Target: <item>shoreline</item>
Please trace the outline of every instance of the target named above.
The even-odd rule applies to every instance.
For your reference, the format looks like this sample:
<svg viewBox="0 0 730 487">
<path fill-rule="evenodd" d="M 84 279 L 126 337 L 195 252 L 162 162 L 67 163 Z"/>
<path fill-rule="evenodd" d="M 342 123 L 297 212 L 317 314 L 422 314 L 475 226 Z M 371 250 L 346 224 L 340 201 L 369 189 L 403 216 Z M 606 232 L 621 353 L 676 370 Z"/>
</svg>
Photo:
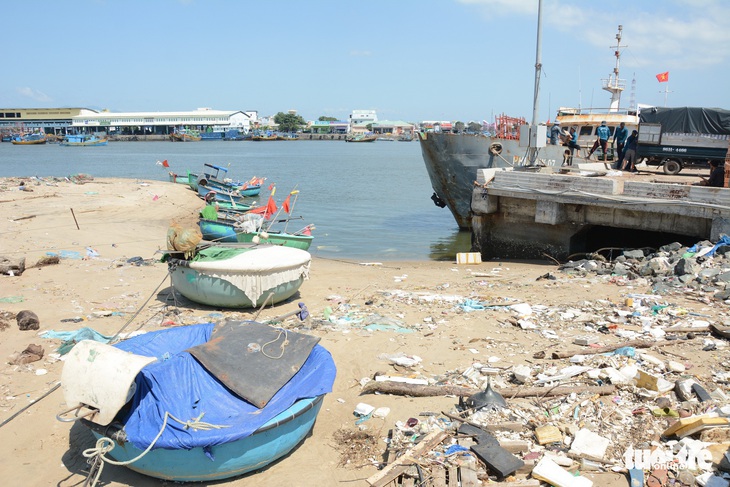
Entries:
<svg viewBox="0 0 730 487">
<path fill-rule="evenodd" d="M 332 393 L 327 394 L 311 435 L 293 452 L 259 472 L 222 482 L 215 485 L 365 485 L 365 479 L 378 472 L 373 462 L 347 466 L 347 450 L 334 439 L 339 431 L 358 431 L 353 411 L 360 402 L 391 409 L 388 417 L 371 419 L 360 426 L 374 437 L 373 455 L 383 455 L 388 429 L 421 413 L 453 410 L 457 400 L 454 396 L 418 397 L 360 394 L 361 385 L 377 373 L 400 375 L 457 378 L 474 363 L 491 364 L 500 372 L 493 378 L 500 387 L 508 386 L 512 365 L 565 368 L 569 360 L 533 359 L 535 352 L 573 347 L 571 337 L 586 333 L 586 323 L 576 319 L 542 325 L 560 337 L 514 326 L 516 319 L 504 306 L 469 312 L 458 304 L 467 299 L 498 304 L 523 302 L 551 312 L 545 323 L 573 309 L 605 319 L 604 313 L 625 309 L 627 294 L 651 292 L 641 281 L 624 286 L 596 276 L 573 277 L 557 272 L 555 265 L 505 261 L 466 265 L 440 261 L 385 261 L 380 265 L 313 257 L 310 275 L 293 299 L 261 310 L 225 310 L 196 305 L 171 294 L 166 266 L 153 259 L 164 246 L 166 232 L 171 220 L 185 225 L 196 221 L 200 204 L 185 187 L 167 182 L 101 178 L 80 186 L 67 182 L 32 187 L 33 191 L 4 190 L 0 183 L 0 206 L 8 217 L 0 225 L 0 253 L 25 256 L 27 269 L 19 276 L 1 275 L 0 310 L 15 314 L 22 310 L 33 310 L 40 319 L 40 330 L 21 331 L 12 319 L 0 333 L 3 381 L 0 385 L 0 422 L 29 405 L 28 409 L 0 428 L 0 455 L 9 460 L 0 464 L 0 473 L 29 485 L 73 486 L 83 482 L 86 464 L 81 452 L 95 443 L 84 426 L 56 421 L 55 414 L 67 408 L 60 389 L 41 399 L 59 380 L 63 363 L 54 354 L 61 341 L 41 338 L 40 331 L 73 331 L 86 326 L 109 336 L 126 326 L 125 332 L 158 330 L 171 326 L 234 319 L 268 319 L 285 314 L 304 301 L 312 317 L 307 324 L 288 319 L 280 326 L 317 336 L 336 361 L 337 375 Z M 695 365 L 691 373 L 710 385 L 712 365 L 727 358 L 727 351 L 701 352 L 701 339 L 680 344 L 671 350 Z M 110 464 L 103 470 L 102 481 L 109 486 L 157 486 L 165 483 Z M 727 312 L 724 305 L 671 296 L 665 299 L 719 323 Z M 43 346 L 46 355 L 39 361 L 23 365 L 9 365 L 6 358 L 33 343 Z M 33 266 L 49 251 L 79 252 L 52 265 Z M 422 358 L 415 368 L 401 368 L 384 357 L 402 354 Z M 628 485 L 598 474 L 598 485 Z M 621 342 L 618 336 L 595 334 L 604 343 Z M 149 261 L 140 266 L 129 260 L 137 256 Z M 551 273 L 556 279 L 537 279 Z M 78 229 L 69 209 L 74 208 Z"/>
</svg>

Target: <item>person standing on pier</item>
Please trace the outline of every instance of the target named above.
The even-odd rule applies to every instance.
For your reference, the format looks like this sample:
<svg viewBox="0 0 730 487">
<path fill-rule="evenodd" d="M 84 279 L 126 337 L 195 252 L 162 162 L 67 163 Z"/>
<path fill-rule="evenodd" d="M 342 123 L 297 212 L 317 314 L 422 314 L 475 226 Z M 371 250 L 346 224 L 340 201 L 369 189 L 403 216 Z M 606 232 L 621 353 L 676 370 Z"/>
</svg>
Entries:
<svg viewBox="0 0 730 487">
<path fill-rule="evenodd" d="M 633 130 L 631 135 L 626 141 L 625 147 L 625 151 L 621 160 L 622 167 L 621 165 L 620 170 L 627 170 L 631 172 L 637 172 L 635 166 L 637 145 L 638 145 L 638 130 Z"/>
<path fill-rule="evenodd" d="M 615 160 L 614 169 L 618 169 L 622 166 L 624 154 L 624 149 L 627 137 L 628 137 L 629 133 L 628 129 L 625 126 L 625 122 L 621 122 L 619 126 L 615 131 L 613 139 L 613 143 L 616 150 L 614 154 Z"/>
<path fill-rule="evenodd" d="M 556 120 L 553 124 L 551 128 L 550 135 L 550 145 L 560 145 L 561 141 L 561 136 L 563 135 L 562 131 L 560 127 L 560 121 Z"/>
<path fill-rule="evenodd" d="M 600 126 L 597 128 L 596 132 L 597 138 L 587 157 L 588 160 L 598 147 L 600 145 L 602 149 L 604 163 L 607 159 L 607 150 L 608 140 L 610 136 L 610 129 L 606 126 L 606 121 L 602 121 Z"/>
<path fill-rule="evenodd" d="M 574 127 L 569 128 L 569 134 L 571 138 L 568 140 L 567 145 L 569 149 L 569 156 L 564 160 L 563 165 L 572 166 L 572 159 L 575 148 L 580 151 L 581 147 L 578 144 L 578 133 Z"/>
</svg>

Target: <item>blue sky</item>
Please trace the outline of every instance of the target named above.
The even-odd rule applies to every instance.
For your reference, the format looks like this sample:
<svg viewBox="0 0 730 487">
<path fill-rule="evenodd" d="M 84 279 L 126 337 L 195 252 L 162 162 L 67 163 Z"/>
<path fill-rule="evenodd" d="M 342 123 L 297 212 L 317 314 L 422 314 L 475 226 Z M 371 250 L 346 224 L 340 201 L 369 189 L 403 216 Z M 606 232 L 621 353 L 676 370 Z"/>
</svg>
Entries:
<svg viewBox="0 0 730 487">
<path fill-rule="evenodd" d="M 206 107 L 223 110 L 257 110 L 261 116 L 295 108 L 307 121 L 325 115 L 345 119 L 353 109 L 377 109 L 380 120 L 490 120 L 498 113 L 531 118 L 538 0 L 257 0 L 85 0 L 40 2 L 2 2 L 4 56 L 0 78 L 0 107 L 85 107 L 115 111 L 180 111 Z M 580 0 L 544 0 L 540 118 L 551 119 L 559 106 L 607 107 L 609 97 L 600 84 L 614 69 L 613 49 L 618 25 L 623 24 L 621 75 L 627 82 L 622 108 L 631 100 L 631 80 L 636 78 L 636 102 L 664 106 L 663 88 L 669 87 L 668 106 L 730 107 L 730 0 L 619 0 L 595 2 Z M 669 71 L 669 84 L 658 83 L 655 74 Z"/>
</svg>

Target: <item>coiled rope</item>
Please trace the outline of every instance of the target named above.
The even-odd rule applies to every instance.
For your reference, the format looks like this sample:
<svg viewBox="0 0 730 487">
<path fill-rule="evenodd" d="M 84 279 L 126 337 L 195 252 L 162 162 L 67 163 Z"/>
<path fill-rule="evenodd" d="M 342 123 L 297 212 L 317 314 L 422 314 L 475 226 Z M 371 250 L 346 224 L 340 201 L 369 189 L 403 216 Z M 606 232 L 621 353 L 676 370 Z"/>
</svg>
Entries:
<svg viewBox="0 0 730 487">
<path fill-rule="evenodd" d="M 86 486 L 95 487 L 100 477 L 106 462 L 113 465 L 124 466 L 133 463 L 141 459 L 151 450 L 162 435 L 168 423 L 168 418 L 180 423 L 184 429 L 204 430 L 220 429 L 230 427 L 227 425 L 216 425 L 201 421 L 205 413 L 197 417 L 187 421 L 182 421 L 166 411 L 161 429 L 147 448 L 135 458 L 125 461 L 116 461 L 105 456 L 115 448 L 115 441 L 108 437 L 103 437 L 97 440 L 95 447 L 84 450 L 82 454 L 91 466 L 89 475 L 84 485 Z"/>
</svg>

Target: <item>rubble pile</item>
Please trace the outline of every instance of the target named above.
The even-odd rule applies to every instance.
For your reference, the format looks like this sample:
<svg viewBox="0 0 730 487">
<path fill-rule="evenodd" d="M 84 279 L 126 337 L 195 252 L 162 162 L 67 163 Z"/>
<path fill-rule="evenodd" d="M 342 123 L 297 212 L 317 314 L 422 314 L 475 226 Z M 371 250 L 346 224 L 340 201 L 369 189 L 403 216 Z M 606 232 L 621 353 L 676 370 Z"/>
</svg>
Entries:
<svg viewBox="0 0 730 487">
<path fill-rule="evenodd" d="M 702 241 L 689 248 L 677 242 L 660 247 L 656 252 L 645 249 L 624 250 L 622 254 L 610 261 L 599 255 L 592 259 L 584 259 L 563 264 L 558 268 L 564 273 L 584 276 L 591 273 L 609 278 L 620 284 L 639 280 L 643 280 L 650 284 L 654 293 L 661 294 L 692 291 L 711 294 L 717 299 L 724 301 L 730 299 L 730 238 L 724 236 L 716 243 Z"/>
</svg>

